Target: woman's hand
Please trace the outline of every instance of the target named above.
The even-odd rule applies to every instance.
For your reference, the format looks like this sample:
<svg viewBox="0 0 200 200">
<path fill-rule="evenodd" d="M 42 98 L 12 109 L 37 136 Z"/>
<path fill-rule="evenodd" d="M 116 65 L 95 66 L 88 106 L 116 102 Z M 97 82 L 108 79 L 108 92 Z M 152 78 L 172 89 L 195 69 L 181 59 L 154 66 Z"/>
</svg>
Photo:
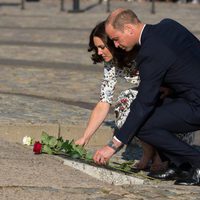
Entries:
<svg viewBox="0 0 200 200">
<path fill-rule="evenodd" d="M 80 138 L 74 142 L 76 143 L 74 144 L 83 146 L 87 145 L 87 144 L 89 140 L 90 139 L 84 139 L 86 138 L 82 137 Z"/>
</svg>

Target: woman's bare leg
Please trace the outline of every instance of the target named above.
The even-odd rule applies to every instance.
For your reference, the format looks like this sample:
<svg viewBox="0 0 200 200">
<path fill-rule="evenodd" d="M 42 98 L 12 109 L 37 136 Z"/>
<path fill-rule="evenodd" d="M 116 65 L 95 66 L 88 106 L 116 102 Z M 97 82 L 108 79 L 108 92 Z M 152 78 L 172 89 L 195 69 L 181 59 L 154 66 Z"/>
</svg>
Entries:
<svg viewBox="0 0 200 200">
<path fill-rule="evenodd" d="M 167 162 L 162 162 L 162 161 L 157 151 L 156 150 L 152 160 L 152 164 L 150 170 L 153 171 L 157 171 L 166 170 L 166 169 L 168 166 L 168 162 L 166 161 Z"/>
<path fill-rule="evenodd" d="M 147 168 L 148 165 L 151 160 L 152 160 L 155 153 L 155 151 L 154 147 L 144 142 L 140 141 L 142 146 L 143 152 L 143 154 L 139 162 L 137 163 L 136 163 L 135 167 L 137 167 L 139 169 L 143 169 Z"/>
<path fill-rule="evenodd" d="M 140 160 L 135 166 L 136 167 L 139 169 L 143 169 L 147 168 L 147 167 L 151 160 L 152 163 L 150 169 L 152 171 L 158 171 L 163 170 L 167 168 L 168 164 L 167 162 L 162 162 L 159 155 L 153 146 L 141 141 L 140 141 L 142 146 L 143 152 L 143 154 Z"/>
</svg>

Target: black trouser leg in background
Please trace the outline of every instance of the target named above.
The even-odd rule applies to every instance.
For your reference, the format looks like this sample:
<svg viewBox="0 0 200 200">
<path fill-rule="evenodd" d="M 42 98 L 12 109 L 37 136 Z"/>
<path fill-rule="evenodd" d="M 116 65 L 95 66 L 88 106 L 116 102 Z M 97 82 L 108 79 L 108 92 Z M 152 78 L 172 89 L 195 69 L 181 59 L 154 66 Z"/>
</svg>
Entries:
<svg viewBox="0 0 200 200">
<path fill-rule="evenodd" d="M 169 103 L 164 104 L 159 107 L 157 107 L 153 113 L 149 118 L 144 125 L 140 130 L 137 135 L 141 140 L 153 145 L 167 157 L 171 161 L 178 166 L 185 162 L 189 163 L 196 168 L 200 168 L 200 152 L 193 147 L 182 141 L 176 137 L 174 133 L 183 133 L 188 132 L 195 131 L 200 129 L 200 121 L 196 116 L 192 107 L 186 102 L 182 100 L 174 100 Z M 187 121 L 190 120 L 190 122 Z"/>
</svg>

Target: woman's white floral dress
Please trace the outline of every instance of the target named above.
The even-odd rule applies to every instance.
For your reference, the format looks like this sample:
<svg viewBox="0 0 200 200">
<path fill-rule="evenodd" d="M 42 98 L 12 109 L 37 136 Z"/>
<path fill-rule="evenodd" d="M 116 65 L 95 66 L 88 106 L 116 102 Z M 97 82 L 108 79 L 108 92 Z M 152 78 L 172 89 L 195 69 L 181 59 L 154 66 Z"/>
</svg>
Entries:
<svg viewBox="0 0 200 200">
<path fill-rule="evenodd" d="M 131 68 L 129 68 L 125 67 L 124 69 L 120 69 L 116 67 L 111 63 L 105 63 L 104 68 L 104 78 L 102 82 L 101 87 L 100 99 L 102 102 L 106 102 L 110 104 L 114 103 L 113 102 L 113 98 L 115 89 L 115 86 L 117 82 L 117 77 L 125 79 L 132 84 L 132 88 L 122 91 L 118 97 L 115 107 L 116 120 L 115 121 L 117 128 L 121 127 L 125 121 L 130 111 L 130 105 L 132 102 L 136 97 L 138 92 L 137 90 L 140 80 L 135 68 L 135 64 L 134 62 Z M 194 139 L 194 134 L 195 133 L 191 132 L 190 133 L 180 134 L 176 134 L 180 139 L 188 143 L 188 144 L 192 144 Z"/>
</svg>

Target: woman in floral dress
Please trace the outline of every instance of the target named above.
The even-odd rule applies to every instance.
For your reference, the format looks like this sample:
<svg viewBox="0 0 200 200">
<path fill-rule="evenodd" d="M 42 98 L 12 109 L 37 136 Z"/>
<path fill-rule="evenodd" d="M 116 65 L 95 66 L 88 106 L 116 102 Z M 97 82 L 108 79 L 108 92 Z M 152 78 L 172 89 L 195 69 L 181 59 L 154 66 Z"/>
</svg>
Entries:
<svg viewBox="0 0 200 200">
<path fill-rule="evenodd" d="M 92 31 L 90 35 L 89 49 L 88 50 L 89 52 L 93 52 L 91 59 L 93 60 L 94 64 L 99 63 L 104 63 L 104 78 L 101 85 L 100 101 L 97 104 L 92 112 L 87 126 L 82 137 L 77 140 L 76 144 L 82 145 L 86 145 L 89 141 L 93 135 L 103 122 L 108 114 L 111 106 L 113 103 L 113 97 L 117 80 L 119 77 L 124 79 L 130 83 L 130 89 L 125 90 L 120 94 L 116 103 L 115 108 L 116 120 L 115 120 L 117 128 L 121 127 L 125 121 L 129 113 L 130 109 L 130 105 L 136 97 L 137 93 L 137 88 L 139 84 L 139 78 L 138 73 L 134 59 L 137 53 L 139 47 L 135 47 L 132 51 L 126 52 L 120 49 L 116 49 L 111 40 L 107 36 L 105 32 L 105 26 L 104 21 L 95 27 Z M 160 170 L 163 166 L 159 156 L 151 145 L 141 142 L 143 150 L 143 155 L 136 167 L 140 169 L 146 168 L 150 160 L 152 160 L 151 170 Z M 189 133 L 184 135 L 185 136 L 181 138 L 185 140 L 190 144 L 193 140 L 193 133 Z M 169 90 L 163 90 L 165 97 L 165 92 Z"/>
</svg>

